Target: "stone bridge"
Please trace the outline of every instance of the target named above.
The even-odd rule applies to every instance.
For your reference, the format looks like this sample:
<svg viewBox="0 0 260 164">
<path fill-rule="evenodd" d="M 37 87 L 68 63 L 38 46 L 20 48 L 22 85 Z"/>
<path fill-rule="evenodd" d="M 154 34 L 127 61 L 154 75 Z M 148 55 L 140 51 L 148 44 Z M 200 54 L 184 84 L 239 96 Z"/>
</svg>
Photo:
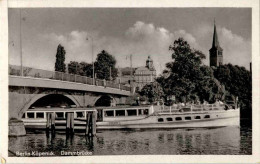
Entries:
<svg viewBox="0 0 260 164">
<path fill-rule="evenodd" d="M 75 105 L 78 106 L 109 106 L 119 104 L 123 104 L 126 102 L 126 98 L 130 95 L 130 88 L 117 83 L 113 83 L 109 81 L 99 80 L 81 76 L 57 72 L 52 72 L 48 71 L 48 73 L 42 71 L 38 71 L 33 69 L 26 73 L 24 68 L 24 72 L 23 76 L 20 76 L 19 72 L 20 71 L 9 67 L 9 118 L 15 118 L 20 119 L 25 111 L 32 107 L 38 107 L 51 106 L 55 107 Z"/>
</svg>

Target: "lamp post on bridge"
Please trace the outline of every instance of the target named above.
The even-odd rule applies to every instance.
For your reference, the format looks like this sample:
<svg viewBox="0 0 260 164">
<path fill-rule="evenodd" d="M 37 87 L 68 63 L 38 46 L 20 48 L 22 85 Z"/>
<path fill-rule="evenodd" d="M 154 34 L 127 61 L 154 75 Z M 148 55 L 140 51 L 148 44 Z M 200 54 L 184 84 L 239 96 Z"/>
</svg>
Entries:
<svg viewBox="0 0 260 164">
<path fill-rule="evenodd" d="M 21 15 L 21 9 L 19 10 L 20 14 L 19 17 L 20 15 L 19 19 L 20 18 L 19 24 L 20 22 L 20 54 L 21 68 L 21 76 L 23 76 L 23 62 L 22 47 L 22 30 Z"/>
<path fill-rule="evenodd" d="M 93 86 L 95 83 L 95 73 L 94 62 L 93 49 L 93 37 L 89 35 L 87 36 L 90 38 L 86 38 L 86 40 L 90 40 L 88 39 L 91 38 L 92 46 L 92 58 L 93 72 Z"/>
</svg>

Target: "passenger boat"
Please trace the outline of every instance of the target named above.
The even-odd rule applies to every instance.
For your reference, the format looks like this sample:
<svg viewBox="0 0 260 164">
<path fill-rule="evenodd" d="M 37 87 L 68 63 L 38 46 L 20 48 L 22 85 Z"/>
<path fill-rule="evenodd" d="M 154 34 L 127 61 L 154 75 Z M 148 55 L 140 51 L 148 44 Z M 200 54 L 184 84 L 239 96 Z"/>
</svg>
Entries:
<svg viewBox="0 0 260 164">
<path fill-rule="evenodd" d="M 74 121 L 75 129 L 85 129 L 87 113 L 91 111 L 96 113 L 96 126 L 97 130 L 105 129 L 109 130 L 114 129 L 126 129 L 159 128 L 206 128 L 213 127 L 236 126 L 240 126 L 240 112 L 239 108 L 235 109 L 225 108 L 225 105 L 214 105 L 210 104 L 208 105 L 196 105 L 186 106 L 179 108 L 172 108 L 165 110 L 158 110 L 158 106 L 132 106 L 110 107 L 86 108 L 40 108 L 30 109 L 24 114 L 22 119 L 24 122 L 26 128 L 33 128 L 42 129 L 46 128 L 46 124 L 47 120 L 46 117 L 48 112 L 54 112 L 56 116 L 55 123 L 55 129 L 66 129 L 66 120 L 65 118 L 66 112 L 74 112 Z"/>
</svg>

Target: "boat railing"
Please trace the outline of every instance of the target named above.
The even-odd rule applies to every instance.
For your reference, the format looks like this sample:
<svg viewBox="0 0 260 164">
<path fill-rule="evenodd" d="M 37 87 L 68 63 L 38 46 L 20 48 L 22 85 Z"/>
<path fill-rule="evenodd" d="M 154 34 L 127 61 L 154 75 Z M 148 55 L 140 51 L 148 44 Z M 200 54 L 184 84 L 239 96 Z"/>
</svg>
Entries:
<svg viewBox="0 0 260 164">
<path fill-rule="evenodd" d="M 178 106 L 179 105 L 168 106 L 160 107 L 159 110 L 156 111 L 156 113 L 178 113 L 187 112 L 191 113 L 195 112 L 212 111 L 223 110 L 225 109 L 225 105 L 223 104 L 205 104 L 201 105 L 194 105 Z"/>
</svg>

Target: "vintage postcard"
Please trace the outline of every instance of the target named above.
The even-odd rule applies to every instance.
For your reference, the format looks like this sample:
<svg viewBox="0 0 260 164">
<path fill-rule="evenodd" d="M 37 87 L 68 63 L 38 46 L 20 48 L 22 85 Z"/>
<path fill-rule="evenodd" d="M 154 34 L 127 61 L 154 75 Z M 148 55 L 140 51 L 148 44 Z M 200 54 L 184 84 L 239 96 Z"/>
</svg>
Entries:
<svg viewBox="0 0 260 164">
<path fill-rule="evenodd" d="M 1 2 L 1 42 L 1 107 L 1 163 L 148 163 L 255 163 L 260 162 L 259 149 L 259 68 L 259 2 L 255 0 L 243 2 L 237 0 L 223 1 L 145 1 L 52 1 L 6 0 Z"/>
</svg>

